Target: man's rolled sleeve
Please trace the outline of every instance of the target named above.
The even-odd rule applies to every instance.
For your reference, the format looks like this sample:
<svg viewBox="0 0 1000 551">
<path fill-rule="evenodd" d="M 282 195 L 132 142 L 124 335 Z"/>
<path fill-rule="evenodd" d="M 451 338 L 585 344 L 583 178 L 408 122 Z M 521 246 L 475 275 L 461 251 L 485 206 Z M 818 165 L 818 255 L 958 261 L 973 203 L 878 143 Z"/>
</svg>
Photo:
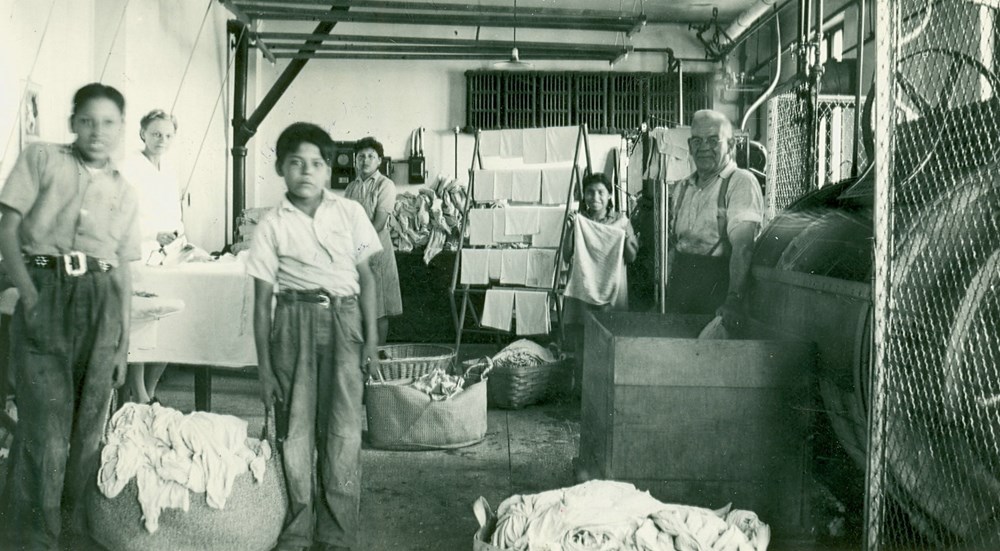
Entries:
<svg viewBox="0 0 1000 551">
<path fill-rule="evenodd" d="M 0 202 L 24 215 L 29 212 L 39 196 L 41 176 L 38 167 L 42 166 L 44 149 L 40 144 L 32 144 L 19 156 L 0 194 Z"/>
<path fill-rule="evenodd" d="M 352 202 L 347 202 L 351 211 L 353 248 L 355 260 L 355 265 L 359 264 L 367 260 L 375 254 L 383 250 L 377 233 L 368 218 L 360 204 Z"/>
<path fill-rule="evenodd" d="M 272 216 L 268 216 L 259 223 L 253 235 L 247 261 L 247 271 L 250 276 L 269 283 L 273 285 L 277 283 L 277 275 L 279 262 L 277 248 L 277 241 Z"/>
<path fill-rule="evenodd" d="M 759 226 L 763 220 L 763 200 L 756 179 L 748 173 L 738 170 L 731 179 L 728 193 L 727 208 L 728 231 L 732 231 L 736 224 L 746 222 L 754 223 Z"/>
</svg>

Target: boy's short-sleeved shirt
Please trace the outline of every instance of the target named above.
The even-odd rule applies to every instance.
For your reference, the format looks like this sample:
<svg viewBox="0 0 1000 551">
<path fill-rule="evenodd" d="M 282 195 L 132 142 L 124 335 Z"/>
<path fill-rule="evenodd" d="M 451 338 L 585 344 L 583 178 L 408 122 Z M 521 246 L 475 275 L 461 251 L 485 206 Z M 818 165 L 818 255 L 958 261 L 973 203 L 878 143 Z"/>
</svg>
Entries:
<svg viewBox="0 0 1000 551">
<path fill-rule="evenodd" d="M 360 291 L 359 275 L 356 266 L 383 249 L 378 236 L 360 204 L 337 196 L 326 190 L 314 217 L 310 217 L 285 198 L 278 208 L 270 212 L 258 223 L 250 248 L 247 270 L 251 276 L 275 285 L 281 289 L 304 290 L 323 289 L 335 296 L 357 295 Z"/>
<path fill-rule="evenodd" d="M 140 237 L 138 221 L 138 202 L 134 191 L 110 162 L 104 169 L 91 169 L 84 165 L 73 145 L 36 143 L 29 146 L 19 157 L 0 194 L 0 203 L 19 212 L 22 216 L 19 234 L 23 253 L 29 255 L 61 255 L 76 251 L 117 266 L 140 259 Z"/>
</svg>

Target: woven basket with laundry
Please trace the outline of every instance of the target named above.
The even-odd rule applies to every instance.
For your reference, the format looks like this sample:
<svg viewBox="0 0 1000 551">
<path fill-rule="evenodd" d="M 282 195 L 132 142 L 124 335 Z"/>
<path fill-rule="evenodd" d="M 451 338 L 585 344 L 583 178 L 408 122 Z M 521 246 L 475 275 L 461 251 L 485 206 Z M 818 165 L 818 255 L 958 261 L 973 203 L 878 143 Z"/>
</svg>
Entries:
<svg viewBox="0 0 1000 551">
<path fill-rule="evenodd" d="M 275 443 L 273 414 L 266 415 L 264 439 L 246 438 L 246 422 L 236 417 L 199 412 L 187 415 L 158 405 L 127 404 L 114 415 L 109 423 L 97 486 L 89 495 L 88 511 L 91 535 L 101 546 L 118 551 L 171 551 L 183 549 L 264 551 L 273 548 L 280 533 L 287 509 L 283 472 Z M 199 439 L 207 445 L 197 451 Z"/>
</svg>

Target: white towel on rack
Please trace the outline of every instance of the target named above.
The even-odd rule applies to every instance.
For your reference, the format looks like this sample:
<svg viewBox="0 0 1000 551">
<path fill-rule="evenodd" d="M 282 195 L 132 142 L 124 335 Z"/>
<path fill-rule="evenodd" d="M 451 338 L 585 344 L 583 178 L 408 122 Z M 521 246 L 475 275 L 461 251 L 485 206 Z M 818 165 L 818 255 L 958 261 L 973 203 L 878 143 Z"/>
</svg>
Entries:
<svg viewBox="0 0 1000 551">
<path fill-rule="evenodd" d="M 502 265 L 503 249 L 489 249 L 488 262 L 488 273 L 489 279 L 499 281 L 501 277 Z"/>
<path fill-rule="evenodd" d="M 520 170 L 513 172 L 512 181 L 511 201 L 522 202 L 538 203 L 540 199 L 541 189 L 541 174 L 536 168 L 531 170 Z"/>
<path fill-rule="evenodd" d="M 520 129 L 506 129 L 500 131 L 500 156 L 509 158 L 512 157 L 517 157 L 519 158 L 523 156 L 523 148 L 522 137 L 523 131 Z"/>
<path fill-rule="evenodd" d="M 508 234 L 506 227 L 506 208 L 494 208 L 492 211 L 492 238 L 494 243 L 518 243 L 524 241 L 524 236 L 517 234 Z"/>
<path fill-rule="evenodd" d="M 625 243 L 625 231 L 619 228 L 592 221 L 583 216 L 576 216 L 574 227 L 574 251 L 569 281 L 565 291 L 565 296 L 573 297 L 589 304 L 598 305 L 613 304 L 617 300 L 624 265 L 622 260 Z"/>
<path fill-rule="evenodd" d="M 480 155 L 484 157 L 495 157 L 500 155 L 500 136 L 502 131 L 496 130 L 494 131 L 482 131 L 480 134 L 480 144 L 479 142 Z"/>
<path fill-rule="evenodd" d="M 548 288 L 552 286 L 555 269 L 555 264 L 556 250 L 552 249 L 528 249 L 528 255 L 525 285 L 532 287 L 539 287 Z"/>
<path fill-rule="evenodd" d="M 495 172 L 494 180 L 493 199 L 498 201 L 501 200 L 510 200 L 512 196 L 512 185 L 513 179 L 512 172 L 508 170 L 499 170 Z"/>
<path fill-rule="evenodd" d="M 548 167 L 542 170 L 541 177 L 541 203 L 547 205 L 552 205 L 565 204 L 571 185 L 573 166 L 566 167 Z"/>
<path fill-rule="evenodd" d="M 525 291 L 517 290 L 514 294 L 516 325 L 516 335 L 529 335 L 548 334 L 551 330 L 551 324 L 548 299 L 549 295 L 548 291 Z"/>
<path fill-rule="evenodd" d="M 502 257 L 502 262 L 500 280 L 500 284 L 519 285 L 525 285 L 526 283 L 529 249 L 504 249 Z"/>
<path fill-rule="evenodd" d="M 461 254 L 461 276 L 460 283 L 464 285 L 485 285 L 489 284 L 489 250 L 483 249 L 462 249 Z"/>
<path fill-rule="evenodd" d="M 539 233 L 540 229 L 539 220 L 539 207 L 535 206 L 511 206 L 503 209 L 505 218 L 505 232 L 509 235 L 533 235 Z"/>
<path fill-rule="evenodd" d="M 477 169 L 474 174 L 475 178 L 474 185 L 474 200 L 478 202 L 490 202 L 494 200 L 494 190 L 495 172 L 492 170 Z"/>
<path fill-rule="evenodd" d="M 546 128 L 529 128 L 523 130 L 523 143 L 522 156 L 525 164 L 540 164 L 546 162 Z"/>
<path fill-rule="evenodd" d="M 493 209 L 481 208 L 474 208 L 469 211 L 469 219 L 468 221 L 470 245 L 490 245 L 494 243 L 494 237 L 493 233 L 494 225 L 494 218 Z"/>
<path fill-rule="evenodd" d="M 499 289 L 490 289 L 486 291 L 481 326 L 510 331 L 513 311 L 514 293 L 512 290 Z"/>
<path fill-rule="evenodd" d="M 545 129 L 545 148 L 546 162 L 549 163 L 574 160 L 576 151 L 577 139 L 580 131 L 579 127 L 573 126 L 566 127 L 549 127 Z"/>
<path fill-rule="evenodd" d="M 550 207 L 538 207 L 539 217 L 539 232 L 532 236 L 532 247 L 558 247 L 561 236 L 562 227 L 564 222 L 565 208 L 561 207 L 552 206 Z"/>
</svg>

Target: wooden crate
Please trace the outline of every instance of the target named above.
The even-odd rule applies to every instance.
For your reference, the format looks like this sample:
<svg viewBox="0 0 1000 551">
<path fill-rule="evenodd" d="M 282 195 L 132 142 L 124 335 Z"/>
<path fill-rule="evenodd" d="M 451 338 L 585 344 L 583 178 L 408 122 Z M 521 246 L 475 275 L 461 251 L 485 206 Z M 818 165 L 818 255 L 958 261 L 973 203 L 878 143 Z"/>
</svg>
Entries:
<svg viewBox="0 0 1000 551">
<path fill-rule="evenodd" d="M 600 313 L 588 317 L 586 328 L 579 465 L 593 477 L 630 481 L 663 501 L 715 508 L 731 503 L 734 507 L 752 510 L 774 527 L 776 535 L 799 536 L 806 530 L 808 464 L 809 382 L 815 361 L 815 346 L 810 342 L 754 340 L 699 340 L 695 337 L 711 317 L 626 313 Z"/>
</svg>

